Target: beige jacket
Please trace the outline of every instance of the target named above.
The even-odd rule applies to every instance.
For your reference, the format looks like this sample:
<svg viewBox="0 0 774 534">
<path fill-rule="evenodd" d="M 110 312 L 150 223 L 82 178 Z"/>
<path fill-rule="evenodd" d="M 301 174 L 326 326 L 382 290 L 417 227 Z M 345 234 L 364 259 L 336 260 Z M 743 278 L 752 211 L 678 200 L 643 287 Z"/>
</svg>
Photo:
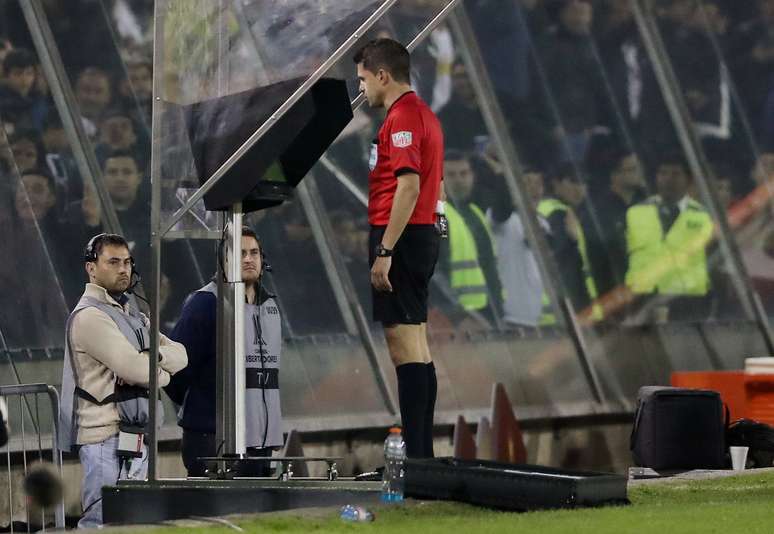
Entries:
<svg viewBox="0 0 774 534">
<path fill-rule="evenodd" d="M 128 384 L 149 386 L 149 358 L 147 352 L 138 353 L 107 314 L 94 307 L 89 307 L 78 313 L 72 321 L 71 342 L 75 375 L 79 378 L 77 385 L 100 401 L 113 393 L 116 379 L 121 379 Z M 118 433 L 119 417 L 115 404 L 111 403 L 101 406 L 76 396 L 78 422 L 77 444 L 98 443 Z M 159 350 L 160 358 L 158 374 L 159 388 L 168 385 L 171 375 L 187 366 L 187 354 L 183 345 L 159 335 Z M 87 283 L 83 294 L 111 305 L 126 313 L 126 309 L 117 302 L 99 285 Z"/>
</svg>

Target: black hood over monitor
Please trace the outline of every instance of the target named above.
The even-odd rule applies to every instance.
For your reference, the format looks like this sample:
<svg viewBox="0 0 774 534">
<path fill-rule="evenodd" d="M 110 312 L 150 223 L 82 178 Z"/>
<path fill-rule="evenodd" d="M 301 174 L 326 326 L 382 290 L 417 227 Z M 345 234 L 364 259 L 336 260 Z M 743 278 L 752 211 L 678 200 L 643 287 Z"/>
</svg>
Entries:
<svg viewBox="0 0 774 534">
<path fill-rule="evenodd" d="M 287 111 L 226 173 L 217 184 L 204 195 L 206 210 L 223 211 L 230 209 L 233 204 L 241 201 L 245 213 L 278 205 L 292 196 L 292 190 L 303 178 L 353 117 L 349 96 L 345 81 L 331 78 L 322 78 Z M 204 183 L 277 109 L 303 82 L 305 78 L 295 78 L 266 86 L 200 102 L 183 108 L 195 165 L 200 184 Z"/>
</svg>

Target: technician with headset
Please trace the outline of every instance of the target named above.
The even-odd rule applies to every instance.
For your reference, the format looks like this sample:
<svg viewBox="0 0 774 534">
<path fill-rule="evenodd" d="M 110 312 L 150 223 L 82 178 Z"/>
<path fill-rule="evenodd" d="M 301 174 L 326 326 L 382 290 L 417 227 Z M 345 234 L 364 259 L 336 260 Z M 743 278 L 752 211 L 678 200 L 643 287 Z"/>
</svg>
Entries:
<svg viewBox="0 0 774 534">
<path fill-rule="evenodd" d="M 95 236 L 88 242 L 84 254 L 85 268 L 89 278 L 83 294 L 67 320 L 59 419 L 59 450 L 70 452 L 77 447 L 83 471 L 82 494 L 83 515 L 79 523 L 79 528 L 98 527 L 102 524 L 101 490 L 104 485 L 113 485 L 120 479 L 144 479 L 147 473 L 147 451 L 143 439 L 148 423 L 149 347 L 149 319 L 134 308 L 127 295 L 139 281 L 126 240 L 121 235 L 101 233 Z M 185 346 L 159 335 L 158 384 L 162 386 L 168 385 L 171 376 L 187 365 Z"/>
<path fill-rule="evenodd" d="M 279 387 L 279 377 L 281 342 L 281 323 L 279 309 L 273 295 L 269 294 L 263 286 L 263 274 L 271 269 L 265 258 L 259 238 L 251 228 L 243 227 L 241 239 L 241 275 L 245 285 L 245 357 L 246 377 L 245 418 L 247 455 L 254 457 L 270 457 L 272 450 L 282 446 L 283 442 Z M 184 345 L 188 351 L 189 365 L 184 371 L 176 375 L 165 390 L 175 403 L 181 406 L 177 421 L 183 430 L 182 445 L 182 457 L 189 476 L 206 476 L 206 464 L 197 458 L 208 456 L 218 456 L 222 451 L 222 444 L 217 444 L 215 439 L 216 417 L 216 330 L 217 282 L 213 281 L 187 297 L 171 337 Z M 244 461 L 236 469 L 241 476 L 270 476 L 269 462 Z M 219 259 L 228 258 L 224 246 L 225 240 L 219 245 Z"/>
</svg>

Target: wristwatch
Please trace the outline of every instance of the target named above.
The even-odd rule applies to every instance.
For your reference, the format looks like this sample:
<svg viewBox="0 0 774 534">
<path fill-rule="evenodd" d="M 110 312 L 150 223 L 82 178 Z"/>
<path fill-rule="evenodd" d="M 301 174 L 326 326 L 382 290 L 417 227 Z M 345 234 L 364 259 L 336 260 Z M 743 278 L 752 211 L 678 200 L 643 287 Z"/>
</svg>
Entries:
<svg viewBox="0 0 774 534">
<path fill-rule="evenodd" d="M 390 257 L 394 254 L 392 249 L 388 249 L 383 246 L 383 244 L 379 243 L 375 249 L 375 253 L 376 257 Z"/>
</svg>

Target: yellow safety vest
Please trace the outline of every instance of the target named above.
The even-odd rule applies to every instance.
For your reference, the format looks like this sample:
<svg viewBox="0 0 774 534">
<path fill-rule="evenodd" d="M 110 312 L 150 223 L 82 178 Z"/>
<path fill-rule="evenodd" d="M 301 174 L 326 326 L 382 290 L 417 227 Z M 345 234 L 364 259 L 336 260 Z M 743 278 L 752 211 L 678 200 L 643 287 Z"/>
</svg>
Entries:
<svg viewBox="0 0 774 534">
<path fill-rule="evenodd" d="M 448 225 L 450 256 L 450 284 L 453 292 L 464 309 L 469 311 L 484 309 L 488 303 L 488 296 L 485 276 L 479 262 L 479 256 L 474 237 L 461 215 L 450 203 L 446 203 L 446 213 Z M 482 222 L 485 228 L 489 231 L 485 216 L 478 207 L 471 204 L 471 209 Z"/>
<path fill-rule="evenodd" d="M 554 310 L 549 297 L 547 293 L 543 292 L 541 302 L 542 300 L 542 308 L 541 315 L 539 321 L 539 326 L 552 326 L 557 324 L 557 320 L 555 315 Z"/>
<path fill-rule="evenodd" d="M 627 212 L 627 246 L 629 258 L 629 266 L 626 276 L 626 284 L 634 293 L 645 294 L 657 292 L 662 294 L 699 296 L 708 294 L 710 283 L 706 255 L 706 248 L 712 238 L 713 224 L 709 215 L 699 203 L 691 199 L 665 235 L 659 215 L 659 208 L 662 203 L 661 197 L 655 196 L 630 208 Z"/>
<path fill-rule="evenodd" d="M 582 226 L 578 223 L 578 240 L 577 244 L 582 261 L 582 266 L 586 288 L 589 296 L 593 302 L 598 296 L 595 283 L 591 273 L 590 264 L 587 251 L 585 236 Z M 540 201 L 537 209 L 538 213 L 547 219 L 556 211 L 563 211 L 567 212 L 573 210 L 570 206 L 559 200 L 554 198 L 545 198 Z M 600 320 L 604 317 L 602 307 L 596 304 L 593 307 L 593 313 L 592 317 L 596 320 Z"/>
</svg>

